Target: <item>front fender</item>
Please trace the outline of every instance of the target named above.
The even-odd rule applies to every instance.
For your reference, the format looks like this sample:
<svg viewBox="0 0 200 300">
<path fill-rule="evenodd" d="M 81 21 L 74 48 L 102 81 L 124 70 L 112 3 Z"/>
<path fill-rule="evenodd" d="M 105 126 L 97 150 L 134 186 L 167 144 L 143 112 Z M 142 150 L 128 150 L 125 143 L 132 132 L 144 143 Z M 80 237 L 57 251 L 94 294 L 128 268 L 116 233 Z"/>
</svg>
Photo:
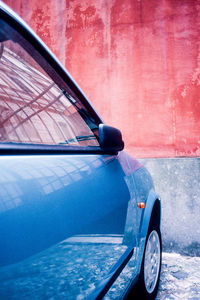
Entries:
<svg viewBox="0 0 200 300">
<path fill-rule="evenodd" d="M 139 275 L 142 262 L 146 238 L 148 232 L 149 224 L 151 218 L 152 212 L 154 205 L 157 200 L 160 201 L 160 198 L 156 192 L 152 189 L 151 189 L 148 196 L 143 214 L 141 221 L 138 239 L 139 242 L 138 247 L 137 269 L 137 272 Z"/>
<path fill-rule="evenodd" d="M 150 220 L 153 208 L 156 200 L 159 200 L 160 202 L 160 198 L 156 192 L 152 189 L 149 193 L 145 208 L 141 222 L 140 233 L 139 232 L 140 238 L 146 238 L 146 237 L 148 230 Z"/>
</svg>

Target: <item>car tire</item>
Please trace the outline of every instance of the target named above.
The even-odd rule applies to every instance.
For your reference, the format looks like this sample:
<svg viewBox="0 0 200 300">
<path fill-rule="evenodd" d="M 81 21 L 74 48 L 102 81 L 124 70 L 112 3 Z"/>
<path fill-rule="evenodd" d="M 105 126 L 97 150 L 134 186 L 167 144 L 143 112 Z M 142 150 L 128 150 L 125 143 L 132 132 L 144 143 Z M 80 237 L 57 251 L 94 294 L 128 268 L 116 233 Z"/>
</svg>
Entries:
<svg viewBox="0 0 200 300">
<path fill-rule="evenodd" d="M 161 235 L 159 227 L 154 225 L 155 224 L 150 224 L 146 240 L 141 269 L 140 274 L 138 280 L 136 284 L 129 295 L 127 299 L 154 300 L 157 294 L 159 284 L 161 267 L 162 255 L 162 244 Z"/>
</svg>

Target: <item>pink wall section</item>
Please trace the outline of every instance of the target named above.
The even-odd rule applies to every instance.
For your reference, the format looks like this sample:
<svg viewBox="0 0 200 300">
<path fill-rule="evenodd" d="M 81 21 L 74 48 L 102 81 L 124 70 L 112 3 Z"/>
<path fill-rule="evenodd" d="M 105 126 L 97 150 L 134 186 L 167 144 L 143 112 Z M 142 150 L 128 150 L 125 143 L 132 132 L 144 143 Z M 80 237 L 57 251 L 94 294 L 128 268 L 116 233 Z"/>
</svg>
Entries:
<svg viewBox="0 0 200 300">
<path fill-rule="evenodd" d="M 30 25 L 64 64 L 95 106 L 106 122 L 121 129 L 124 137 L 127 151 L 136 157 L 159 157 L 200 156 L 200 15 L 200 0 L 194 0 L 84 0 L 58 0 L 54 1 L 46 0 L 6 0 L 5 2 L 24 18 L 26 22 Z"/>
</svg>

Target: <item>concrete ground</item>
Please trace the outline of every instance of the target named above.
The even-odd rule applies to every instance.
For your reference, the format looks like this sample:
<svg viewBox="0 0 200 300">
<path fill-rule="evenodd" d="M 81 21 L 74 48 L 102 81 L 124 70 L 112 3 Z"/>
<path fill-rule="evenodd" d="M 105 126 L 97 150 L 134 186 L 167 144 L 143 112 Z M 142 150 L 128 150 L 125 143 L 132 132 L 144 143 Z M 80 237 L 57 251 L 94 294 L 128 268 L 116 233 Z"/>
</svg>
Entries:
<svg viewBox="0 0 200 300">
<path fill-rule="evenodd" d="M 194 257 L 186 256 L 175 253 L 169 253 L 163 252 L 163 261 L 162 265 L 161 278 L 159 290 L 156 300 L 170 300 L 174 299 L 193 300 L 200 300 L 200 257 Z"/>
</svg>

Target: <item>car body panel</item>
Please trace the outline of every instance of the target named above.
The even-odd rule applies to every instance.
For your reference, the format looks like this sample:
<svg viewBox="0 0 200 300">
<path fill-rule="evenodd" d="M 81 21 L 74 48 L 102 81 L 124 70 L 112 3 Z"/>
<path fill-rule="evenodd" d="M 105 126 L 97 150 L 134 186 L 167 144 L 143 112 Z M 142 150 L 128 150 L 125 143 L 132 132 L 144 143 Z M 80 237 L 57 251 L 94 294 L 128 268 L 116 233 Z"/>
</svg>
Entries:
<svg viewBox="0 0 200 300">
<path fill-rule="evenodd" d="M 68 296 L 76 292 L 76 296 L 83 292 L 87 294 L 91 284 L 98 289 L 101 282 L 108 278 L 114 265 L 121 265 L 126 258 L 125 252 L 136 247 L 136 235 L 135 228 L 139 228 L 140 221 L 134 214 L 132 220 L 131 236 L 130 233 L 130 204 L 137 206 L 135 191 L 131 182 L 133 173 L 128 164 L 128 157 L 123 151 L 119 156 L 100 155 L 71 155 L 5 156 L 0 159 L 1 174 L 0 179 L 0 194 L 1 202 L 0 225 L 1 262 L 0 278 L 3 282 L 0 288 L 0 297 L 5 296 L 9 283 L 9 292 L 7 296 L 13 295 L 15 288 L 20 294 L 22 288 L 27 291 L 31 283 L 26 279 L 18 284 L 19 277 L 25 278 L 27 273 L 34 274 L 29 293 L 36 294 L 38 275 L 42 276 L 47 271 L 52 281 L 55 274 L 58 282 L 58 278 L 68 286 Z M 72 268 L 79 271 L 75 277 L 68 272 L 67 280 L 59 278 L 63 276 L 63 268 L 66 272 Z M 75 278 L 79 283 L 80 289 L 73 290 Z M 138 171 L 142 166 L 135 160 L 135 166 L 131 165 Z M 80 264 L 83 260 L 85 267 L 81 269 Z M 60 261 L 64 260 L 64 266 Z M 14 275 L 17 271 L 17 279 Z M 34 286 L 34 276 L 36 282 Z M 45 274 L 43 278 L 45 282 Z"/>
<path fill-rule="evenodd" d="M 36 252 L 40 250 L 39 241 L 46 239 L 46 246 L 44 243 L 43 247 L 47 246 L 73 235 L 85 233 L 89 230 L 89 234 L 96 233 L 104 233 L 123 234 L 123 225 L 125 219 L 121 222 L 118 218 L 118 227 L 109 225 L 107 230 L 106 226 L 110 219 L 99 224 L 94 224 L 119 207 L 126 207 L 130 197 L 129 191 L 124 180 L 123 171 L 120 167 L 118 160 L 113 157 L 83 156 L 77 156 L 70 155 L 66 157 L 62 156 L 28 156 L 30 157 L 21 156 L 5 157 L 0 161 L 2 173 L 1 188 L 2 199 L 4 194 L 5 195 L 2 205 L 2 211 L 1 222 L 3 222 L 1 232 L 5 230 L 5 237 L 12 240 L 15 251 L 17 257 L 17 247 L 19 244 L 25 254 L 25 247 L 27 247 L 27 255 L 34 254 L 34 247 Z M 30 231 L 32 235 L 30 242 L 30 246 L 28 246 L 29 236 Z M 111 188 L 113 197 L 110 199 L 109 192 Z M 5 255 L 9 255 L 8 249 L 5 249 Z M 10 259 L 14 259 L 13 252 Z M 7 177 L 13 181 L 5 180 Z M 17 227 L 17 222 L 21 222 L 18 226 Z M 29 254 L 29 249 L 33 252 Z M 4 257 L 3 262 L 7 261 Z M 126 215 L 124 212 L 122 218 Z M 49 235 L 49 242 L 47 239 Z M 20 259 L 24 258 L 19 256 Z"/>
</svg>

